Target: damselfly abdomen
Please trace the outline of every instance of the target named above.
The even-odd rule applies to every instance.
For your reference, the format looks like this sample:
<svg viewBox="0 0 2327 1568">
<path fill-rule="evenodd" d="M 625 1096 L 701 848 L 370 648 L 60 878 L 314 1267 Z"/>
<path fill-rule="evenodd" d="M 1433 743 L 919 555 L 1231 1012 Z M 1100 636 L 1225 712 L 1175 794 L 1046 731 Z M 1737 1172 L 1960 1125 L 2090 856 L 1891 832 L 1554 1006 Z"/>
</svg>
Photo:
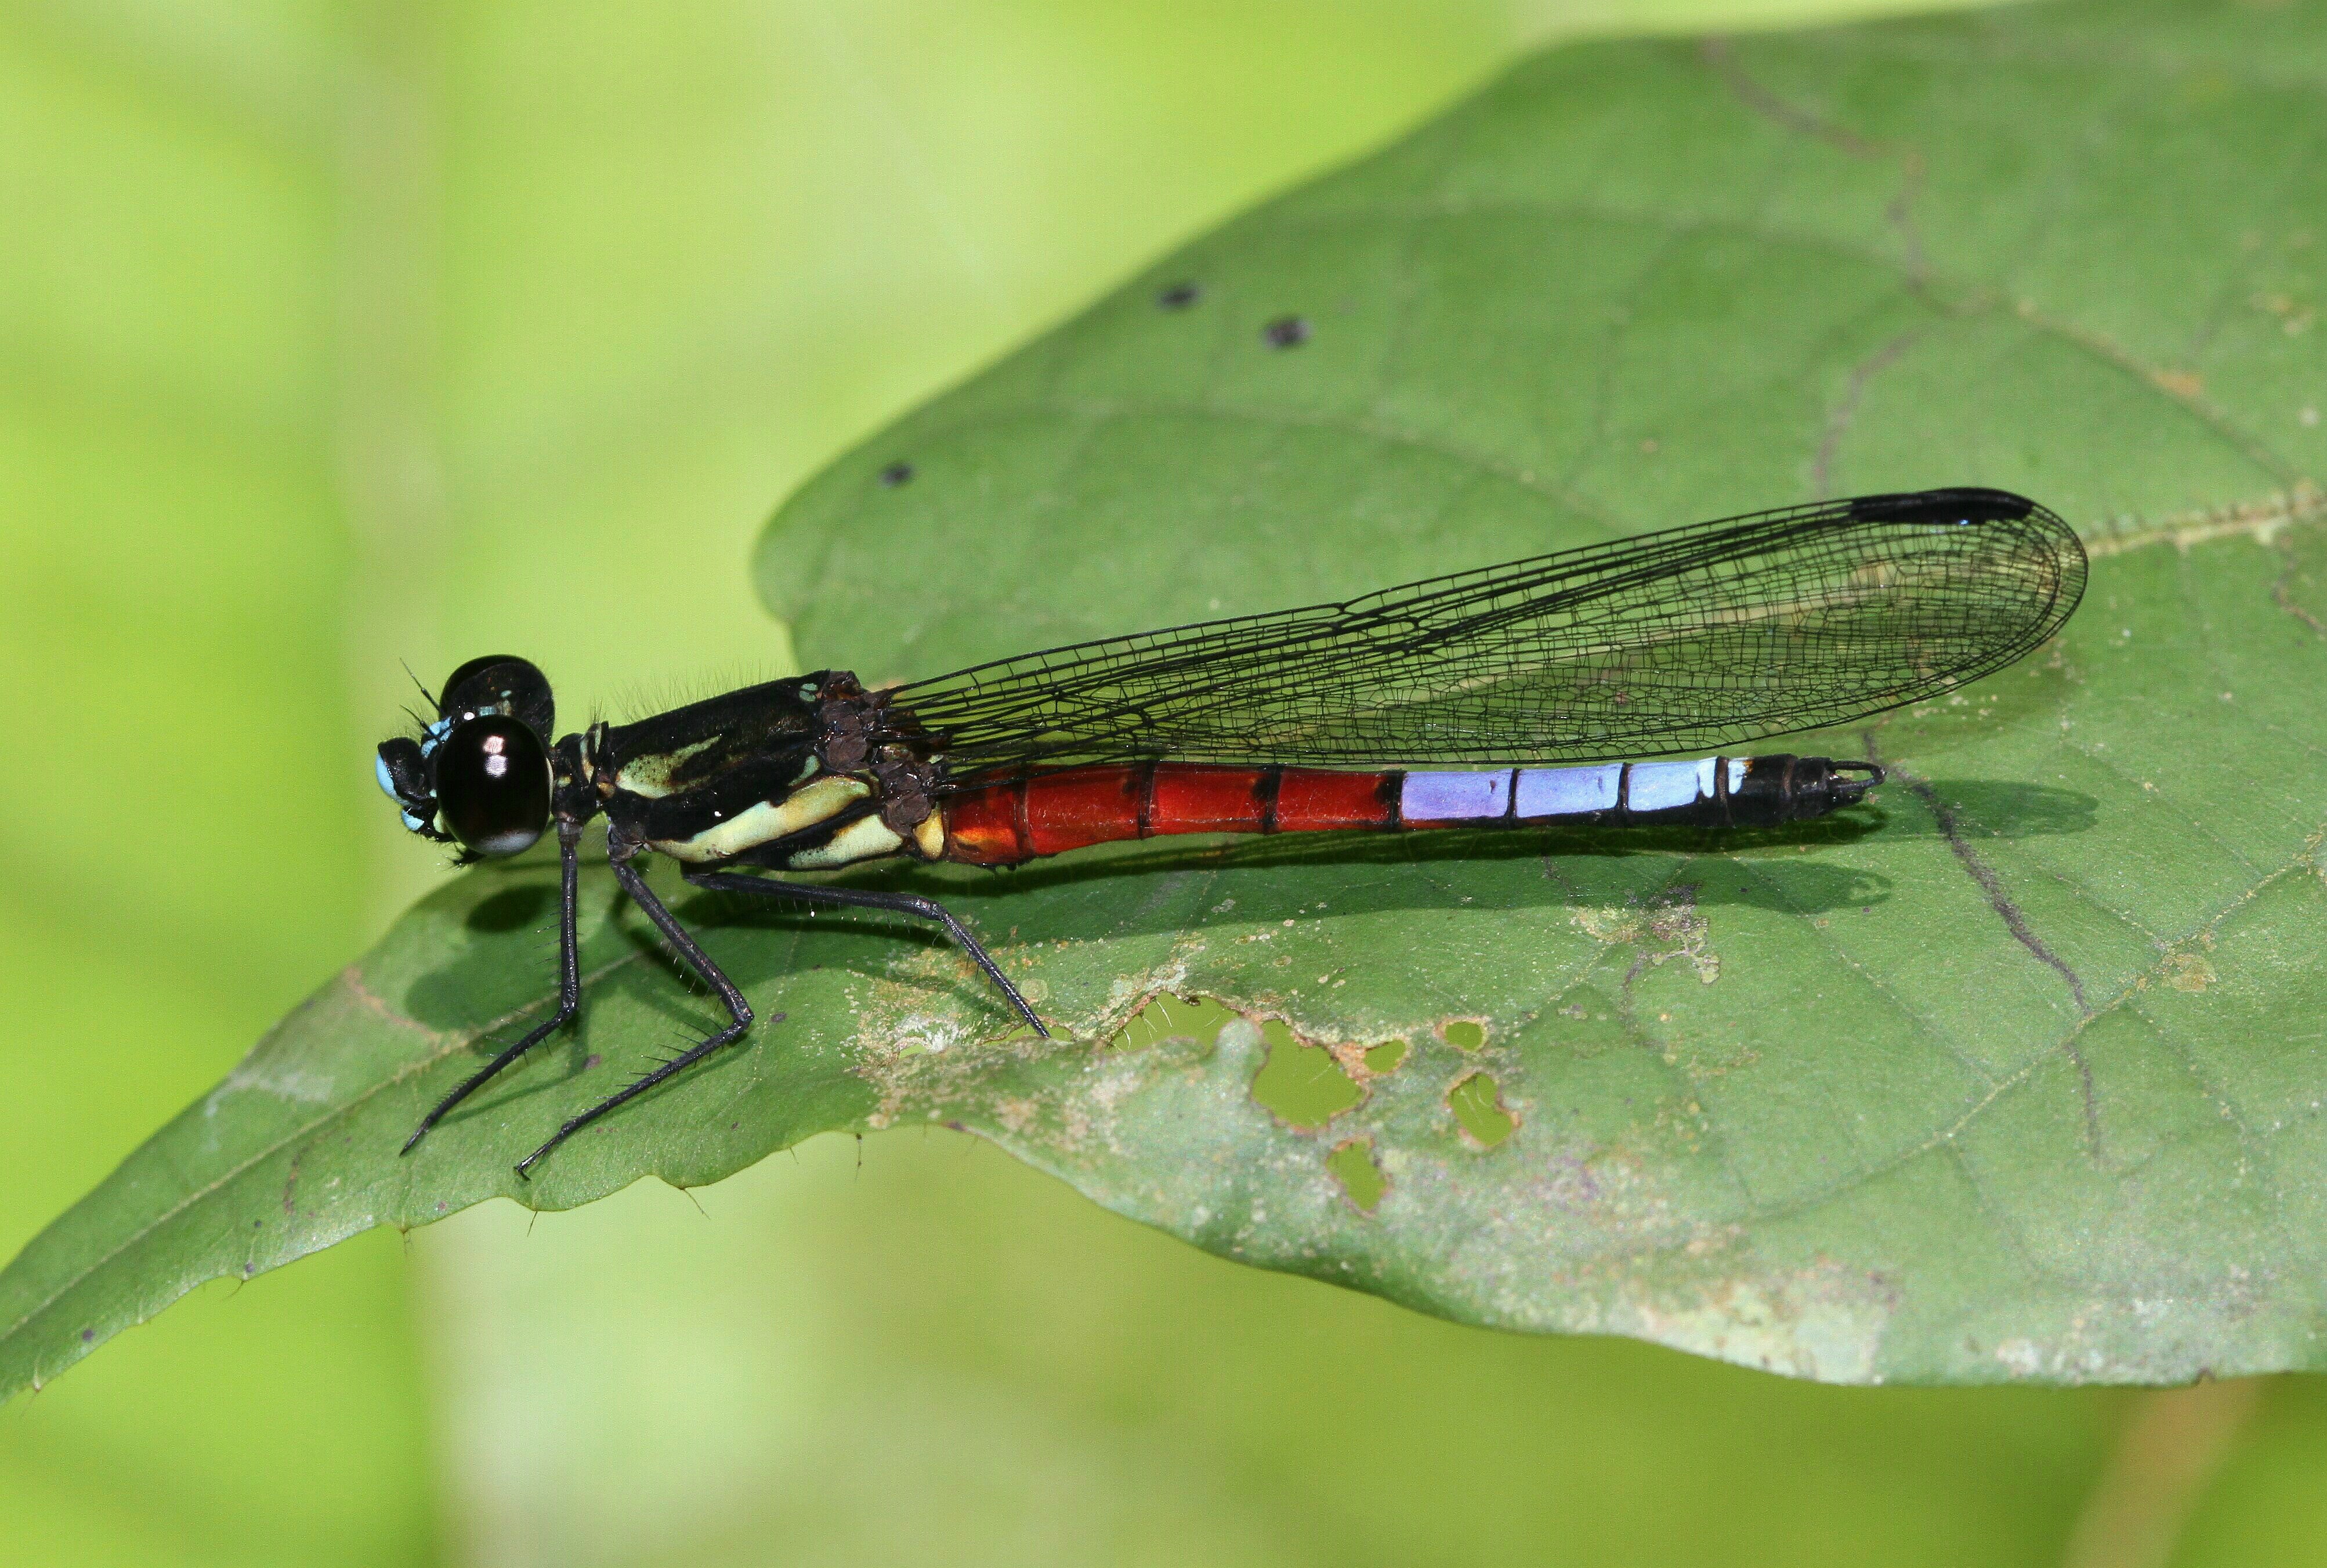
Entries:
<svg viewBox="0 0 2327 1568">
<path fill-rule="evenodd" d="M 927 897 L 745 874 L 745 871 L 818 872 L 891 857 L 1003 866 L 1108 841 L 1175 835 L 1663 824 L 1720 829 L 1805 821 L 1855 802 L 1883 777 L 1874 763 L 1780 754 L 1640 761 L 1845 723 L 1941 694 L 2018 659 L 2060 629 L 2083 593 L 2087 559 L 2073 532 L 2053 513 L 2008 492 L 1958 488 L 1789 508 L 1428 580 L 1355 600 L 1052 649 L 881 691 L 832 670 L 754 686 L 624 725 L 598 723 L 555 741 L 552 691 L 534 665 L 511 656 L 472 659 L 452 674 L 421 732 L 379 746 L 377 776 L 415 834 L 461 846 L 461 862 L 520 853 L 554 825 L 563 861 L 559 1006 L 431 1109 L 405 1145 L 579 1011 L 575 927 L 578 845 L 586 822 L 605 817 L 608 856 L 620 885 L 724 1003 L 732 1022 L 571 1119 L 518 1166 L 521 1174 L 572 1134 L 744 1033 L 753 1020 L 746 1000 L 647 886 L 634 862 L 647 850 L 671 856 L 700 887 L 911 914 L 939 922 L 1037 1033 L 1044 1025 L 965 926 Z"/>
</svg>

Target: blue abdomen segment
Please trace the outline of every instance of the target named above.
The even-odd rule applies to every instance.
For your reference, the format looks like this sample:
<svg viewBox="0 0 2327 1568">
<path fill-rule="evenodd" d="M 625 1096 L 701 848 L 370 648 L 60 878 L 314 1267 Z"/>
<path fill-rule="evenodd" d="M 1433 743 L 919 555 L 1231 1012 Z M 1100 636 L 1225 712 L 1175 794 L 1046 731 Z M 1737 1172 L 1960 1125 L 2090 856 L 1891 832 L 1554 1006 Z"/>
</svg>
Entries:
<svg viewBox="0 0 2327 1568">
<path fill-rule="evenodd" d="M 1499 819 L 1510 814 L 1512 783 L 1519 770 L 1487 772 L 1406 772 L 1399 795 L 1399 817 L 1402 823 L 1421 820 L 1471 821 Z"/>
<path fill-rule="evenodd" d="M 1881 779 L 1880 770 L 1870 764 L 1780 754 L 1756 758 L 1715 758 L 1548 769 L 1518 768 L 1491 771 L 1408 771 L 1398 793 L 1398 826 L 1405 827 L 1506 825 L 1666 825 L 1715 827 L 1767 826 L 1818 817 L 1857 800 Z"/>
</svg>

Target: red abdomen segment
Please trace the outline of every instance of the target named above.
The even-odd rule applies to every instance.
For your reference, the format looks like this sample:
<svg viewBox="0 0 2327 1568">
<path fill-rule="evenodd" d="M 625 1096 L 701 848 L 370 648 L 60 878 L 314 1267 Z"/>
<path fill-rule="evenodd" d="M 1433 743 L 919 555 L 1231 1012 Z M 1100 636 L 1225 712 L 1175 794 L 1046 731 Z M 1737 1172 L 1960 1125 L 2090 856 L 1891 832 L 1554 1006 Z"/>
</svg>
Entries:
<svg viewBox="0 0 2327 1568">
<path fill-rule="evenodd" d="M 1185 834 L 1562 826 L 1730 828 L 1776 826 L 1816 817 L 1856 802 L 1883 779 L 1874 764 L 1775 753 L 1767 756 L 1483 770 L 1350 772 L 1284 767 L 1255 769 L 1163 762 L 1064 769 L 965 790 L 942 803 L 946 860 L 1005 866 L 1105 842 Z"/>
<path fill-rule="evenodd" d="M 1269 833 L 1393 827 L 1398 825 L 1397 798 L 1402 772 L 1364 773 L 1286 768 L 1248 769 L 1173 763 L 1075 768 L 1004 781 L 956 796 L 943 803 L 947 861 L 1004 866 L 1104 842 L 1201 833 Z"/>
</svg>

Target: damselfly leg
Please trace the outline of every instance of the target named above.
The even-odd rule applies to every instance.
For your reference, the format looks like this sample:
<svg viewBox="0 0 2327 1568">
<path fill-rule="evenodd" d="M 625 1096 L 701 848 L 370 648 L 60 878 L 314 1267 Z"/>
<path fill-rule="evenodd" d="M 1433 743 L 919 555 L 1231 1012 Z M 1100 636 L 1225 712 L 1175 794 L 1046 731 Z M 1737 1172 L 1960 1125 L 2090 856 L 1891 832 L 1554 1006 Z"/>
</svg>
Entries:
<svg viewBox="0 0 2327 1568">
<path fill-rule="evenodd" d="M 683 960 L 715 990 L 731 1016 L 731 1024 L 657 1066 L 621 1089 L 564 1123 L 549 1139 L 517 1164 L 517 1174 L 528 1179 L 533 1166 L 574 1134 L 740 1037 L 751 1027 L 754 1014 L 742 994 L 653 892 L 627 856 L 611 862 L 618 882 Z"/>
<path fill-rule="evenodd" d="M 560 977 L 557 1011 L 449 1093 L 421 1120 L 399 1152 L 407 1155 L 443 1117 L 547 1036 L 572 1021 L 579 1013 L 581 989 L 576 935 L 579 823 L 559 822 L 561 872 L 560 909 Z"/>
<path fill-rule="evenodd" d="M 1036 1034 L 1046 1040 L 1051 1038 L 1037 1014 L 978 941 L 953 914 L 934 901 L 920 895 L 790 882 L 749 875 L 713 872 L 690 872 L 683 874 L 690 884 L 708 890 L 884 910 L 936 921 L 977 966 Z"/>
<path fill-rule="evenodd" d="M 743 1035 L 753 1022 L 753 1013 L 737 988 L 652 892 L 633 864 L 622 859 L 612 865 L 621 885 L 684 960 L 716 991 L 731 1015 L 732 1024 L 662 1063 L 562 1125 L 556 1133 L 515 1167 L 521 1176 L 574 1134 Z M 685 875 L 690 885 L 706 890 L 905 913 L 936 921 L 977 964 L 1033 1029 L 1045 1040 L 1051 1037 L 1037 1015 L 978 942 L 956 917 L 932 900 L 912 894 L 788 882 L 730 873 L 692 871 Z M 488 1077 L 503 1063 L 498 1061 L 477 1079 Z"/>
</svg>

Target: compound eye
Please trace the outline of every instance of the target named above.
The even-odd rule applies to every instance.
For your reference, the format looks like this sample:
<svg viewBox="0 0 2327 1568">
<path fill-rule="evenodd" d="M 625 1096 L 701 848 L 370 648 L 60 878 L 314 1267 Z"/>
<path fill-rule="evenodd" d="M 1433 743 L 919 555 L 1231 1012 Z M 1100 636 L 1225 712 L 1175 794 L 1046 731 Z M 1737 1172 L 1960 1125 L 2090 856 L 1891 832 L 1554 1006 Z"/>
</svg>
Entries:
<svg viewBox="0 0 2327 1568">
<path fill-rule="evenodd" d="M 491 711 L 511 714 L 528 723 L 539 736 L 551 734 L 555 728 L 554 704 L 548 682 L 537 667 L 516 656 L 497 655 L 468 660 L 449 677 L 437 701 L 441 717 L 453 721 Z"/>
<path fill-rule="evenodd" d="M 551 804 L 552 779 L 546 748 L 537 734 L 521 721 L 498 714 L 483 714 L 455 724 L 434 754 L 435 794 L 444 826 L 475 856 L 495 857 L 517 854 L 537 842 L 547 826 Z"/>
<path fill-rule="evenodd" d="M 376 777 L 381 789 L 401 808 L 407 826 L 418 831 L 432 812 L 425 757 L 418 744 L 409 738 L 398 737 L 380 744 L 376 756 Z"/>
</svg>

